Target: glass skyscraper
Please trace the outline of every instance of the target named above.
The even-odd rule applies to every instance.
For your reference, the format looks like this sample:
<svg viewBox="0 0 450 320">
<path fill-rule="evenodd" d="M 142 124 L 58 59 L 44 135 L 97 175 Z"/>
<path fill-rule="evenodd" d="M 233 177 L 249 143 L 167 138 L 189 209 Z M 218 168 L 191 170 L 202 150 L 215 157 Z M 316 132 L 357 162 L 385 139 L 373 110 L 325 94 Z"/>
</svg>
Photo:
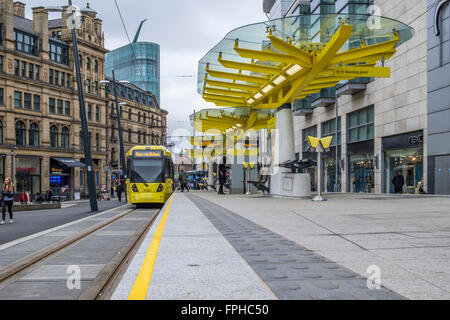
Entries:
<svg viewBox="0 0 450 320">
<path fill-rule="evenodd" d="M 112 76 L 112 70 L 116 71 L 115 72 L 116 79 L 129 81 L 144 90 L 152 92 L 156 97 L 160 105 L 160 48 L 159 44 L 148 42 L 136 42 L 111 51 L 111 52 L 106 55 L 105 70 L 108 76 Z"/>
</svg>

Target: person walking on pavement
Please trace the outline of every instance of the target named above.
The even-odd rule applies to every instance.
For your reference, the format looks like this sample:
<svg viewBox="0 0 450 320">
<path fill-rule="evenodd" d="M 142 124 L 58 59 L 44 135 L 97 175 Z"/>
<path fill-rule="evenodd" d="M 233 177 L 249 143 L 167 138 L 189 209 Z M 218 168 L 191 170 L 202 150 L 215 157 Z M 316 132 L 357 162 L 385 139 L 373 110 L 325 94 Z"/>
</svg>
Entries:
<svg viewBox="0 0 450 320">
<path fill-rule="evenodd" d="M 14 187 L 10 178 L 5 178 L 4 183 L 3 182 L 1 193 L 2 199 L 1 204 L 2 202 L 2 219 L 0 223 L 2 226 L 5 222 L 6 216 L 6 208 L 8 209 L 9 217 L 9 221 L 12 225 L 13 221 L 13 217 Z"/>
<path fill-rule="evenodd" d="M 51 190 L 49 188 L 46 192 L 45 199 L 46 202 L 50 202 L 52 201 L 52 197 L 53 195 Z"/>
<path fill-rule="evenodd" d="M 397 175 L 393 178 L 392 182 L 394 186 L 395 190 L 395 194 L 402 194 L 403 192 L 404 181 L 404 177 L 402 176 L 402 172 L 400 171 L 398 171 Z"/>
<path fill-rule="evenodd" d="M 122 195 L 123 191 L 123 187 L 122 183 L 118 183 L 120 184 L 116 187 L 116 191 L 119 202 L 121 202 Z"/>
<path fill-rule="evenodd" d="M 115 193 L 114 186 L 115 185 L 111 184 L 110 194 L 112 199 L 115 197 L 114 194 Z"/>
<path fill-rule="evenodd" d="M 227 169 L 228 167 L 226 165 L 226 157 L 223 157 L 223 160 L 221 164 L 219 164 L 219 189 L 218 194 L 225 194 L 223 190 L 224 184 L 226 183 L 227 179 Z"/>
<path fill-rule="evenodd" d="M 179 177 L 180 182 L 181 192 L 184 192 L 185 187 L 188 192 L 189 192 L 189 189 L 187 184 L 188 182 L 188 178 L 186 172 L 182 170 Z"/>
</svg>

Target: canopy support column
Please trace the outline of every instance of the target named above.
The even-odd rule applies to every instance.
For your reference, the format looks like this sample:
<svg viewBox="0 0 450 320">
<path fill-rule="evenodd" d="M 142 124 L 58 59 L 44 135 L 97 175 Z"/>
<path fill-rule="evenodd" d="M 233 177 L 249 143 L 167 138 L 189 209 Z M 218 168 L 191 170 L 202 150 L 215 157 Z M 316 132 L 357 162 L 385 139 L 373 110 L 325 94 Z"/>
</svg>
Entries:
<svg viewBox="0 0 450 320">
<path fill-rule="evenodd" d="M 293 120 L 293 112 L 291 103 L 287 103 L 278 108 L 276 118 L 276 138 L 275 145 L 278 154 L 273 159 L 274 173 L 271 177 L 270 193 L 274 196 L 279 196 L 294 197 L 298 198 L 303 197 L 310 197 L 310 178 L 309 174 L 296 173 L 292 173 L 290 169 L 279 167 L 279 164 L 282 163 L 295 160 L 295 146 Z"/>
</svg>

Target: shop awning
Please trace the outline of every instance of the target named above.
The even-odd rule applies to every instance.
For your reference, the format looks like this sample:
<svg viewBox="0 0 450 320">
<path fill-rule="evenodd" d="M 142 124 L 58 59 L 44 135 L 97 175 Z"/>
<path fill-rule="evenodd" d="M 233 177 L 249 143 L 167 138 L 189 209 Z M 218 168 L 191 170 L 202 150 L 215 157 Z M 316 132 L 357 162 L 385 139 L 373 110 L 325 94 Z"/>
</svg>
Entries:
<svg viewBox="0 0 450 320">
<path fill-rule="evenodd" d="M 51 157 L 56 161 L 70 168 L 81 167 L 85 167 L 85 164 L 82 163 L 72 158 L 63 158 Z"/>
</svg>

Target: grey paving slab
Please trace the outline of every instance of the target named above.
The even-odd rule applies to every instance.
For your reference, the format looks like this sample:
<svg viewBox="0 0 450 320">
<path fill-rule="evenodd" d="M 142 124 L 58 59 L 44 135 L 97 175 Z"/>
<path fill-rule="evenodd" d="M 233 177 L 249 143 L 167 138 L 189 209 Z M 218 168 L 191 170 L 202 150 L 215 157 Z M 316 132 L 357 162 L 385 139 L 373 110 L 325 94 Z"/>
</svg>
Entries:
<svg viewBox="0 0 450 320">
<path fill-rule="evenodd" d="M 16 281 L 0 291 L 0 300 L 74 300 L 78 298 L 85 288 L 89 285 L 90 281 L 80 281 L 80 289 L 68 289 L 66 281 L 58 280 L 60 281 Z"/>
<path fill-rule="evenodd" d="M 69 274 L 67 269 L 72 265 L 43 265 L 38 268 L 32 272 L 25 276 L 20 279 L 20 281 L 28 281 L 57 280 L 67 280 Z M 80 264 L 76 265 L 80 268 L 80 280 L 93 280 L 97 275 L 104 267 L 104 265 L 85 265 Z"/>
<path fill-rule="evenodd" d="M 188 196 L 239 253 L 280 299 L 343 299 L 347 300 L 360 299 L 366 300 L 381 299 L 402 299 L 401 296 L 385 288 L 378 290 L 370 290 L 367 285 L 367 281 L 358 274 L 349 270 L 302 246 L 244 218 L 227 209 L 195 195 Z"/>
</svg>

